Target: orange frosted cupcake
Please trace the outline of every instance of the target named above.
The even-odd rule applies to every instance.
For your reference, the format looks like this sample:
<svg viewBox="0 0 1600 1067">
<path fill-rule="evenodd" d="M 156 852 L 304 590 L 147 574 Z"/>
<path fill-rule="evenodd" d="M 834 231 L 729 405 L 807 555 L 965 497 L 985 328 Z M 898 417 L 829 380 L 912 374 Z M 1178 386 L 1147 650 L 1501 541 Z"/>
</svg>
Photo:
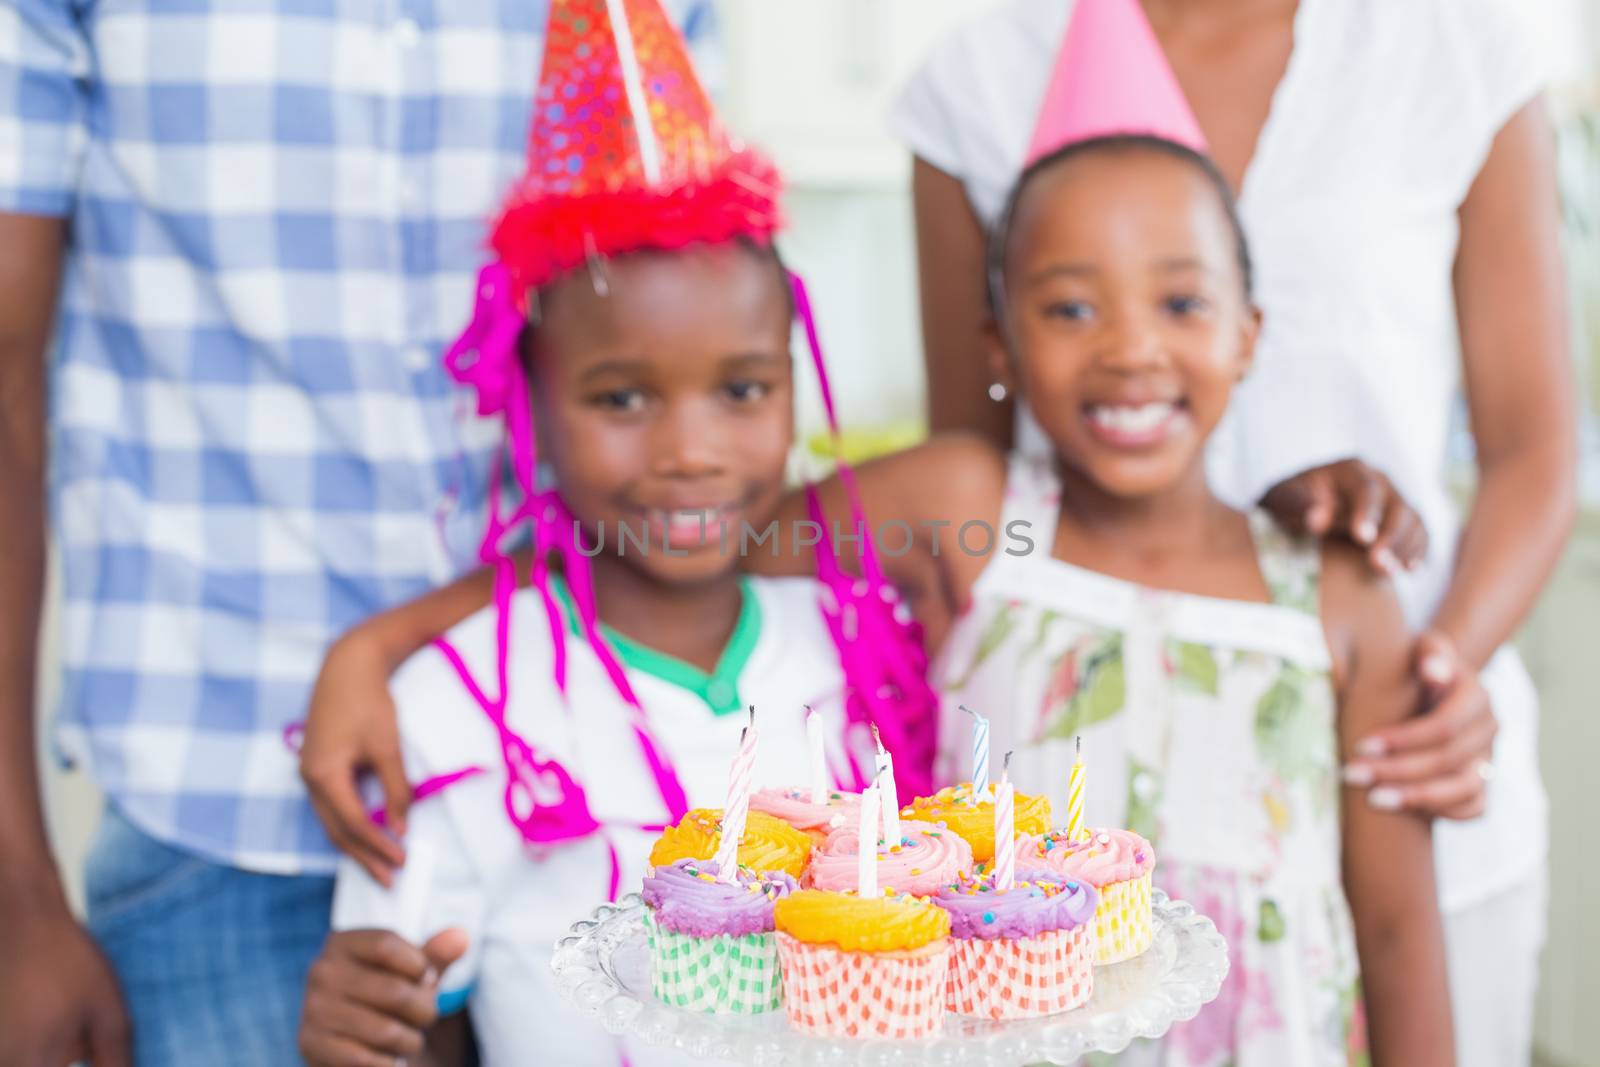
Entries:
<svg viewBox="0 0 1600 1067">
<path fill-rule="evenodd" d="M 992 789 L 987 791 L 982 799 L 974 803 L 971 783 L 944 788 L 931 797 L 919 797 L 902 810 L 902 816 L 942 825 L 969 842 L 975 863 L 985 863 L 993 858 L 995 849 L 994 826 L 995 821 Z M 1051 820 L 1049 799 L 1041 795 L 1029 795 L 1018 792 L 1013 799 L 1016 834 L 1043 834 L 1049 829 Z"/>
<path fill-rule="evenodd" d="M 756 873 L 780 871 L 798 880 L 806 869 L 812 846 L 811 837 L 777 818 L 752 810 L 748 814 L 738 851 L 738 864 Z M 649 856 L 649 864 L 652 869 L 665 866 L 682 859 L 709 861 L 715 858 L 720 842 L 722 813 L 720 809 L 695 809 L 687 813 L 679 823 L 667 828 L 653 846 Z"/>
<path fill-rule="evenodd" d="M 805 890 L 778 900 L 773 910 L 787 1015 L 797 1029 L 820 1036 L 909 1039 L 931 1036 L 942 1029 L 949 957 L 950 915 L 928 900 L 907 895 L 862 898 L 853 893 Z"/>
</svg>

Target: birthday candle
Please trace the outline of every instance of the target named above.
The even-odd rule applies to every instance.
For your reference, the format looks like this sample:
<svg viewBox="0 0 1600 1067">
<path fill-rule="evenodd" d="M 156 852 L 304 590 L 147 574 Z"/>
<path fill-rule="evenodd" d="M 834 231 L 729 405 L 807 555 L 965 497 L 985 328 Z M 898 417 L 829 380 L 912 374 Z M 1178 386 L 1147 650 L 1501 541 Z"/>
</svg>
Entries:
<svg viewBox="0 0 1600 1067">
<path fill-rule="evenodd" d="M 878 851 L 877 847 L 878 839 L 879 791 L 875 783 L 863 790 L 860 809 L 858 864 L 858 893 L 861 898 L 875 898 L 879 894 L 877 873 Z"/>
<path fill-rule="evenodd" d="M 895 783 L 892 756 L 884 747 L 875 725 L 873 733 L 877 748 L 875 767 L 876 780 L 881 781 L 880 792 L 882 803 L 882 837 L 889 848 L 899 845 L 902 837 L 900 823 L 897 787 Z"/>
<path fill-rule="evenodd" d="M 1068 808 L 1066 831 L 1069 840 L 1077 840 L 1086 835 L 1087 831 L 1084 825 L 1084 806 L 1085 768 L 1082 757 L 1081 737 L 1077 737 L 1077 755 L 1069 773 Z"/>
<path fill-rule="evenodd" d="M 720 844 L 715 858 L 718 866 L 717 881 L 731 883 L 736 879 L 738 846 L 746 824 L 757 739 L 753 705 L 750 709 L 750 723 L 742 730 L 740 747 L 731 767 L 727 799 L 724 806 Z"/>
<path fill-rule="evenodd" d="M 1009 763 L 1011 754 L 1007 753 L 1001 780 L 996 791 L 994 814 L 996 851 L 995 876 L 995 887 L 997 891 L 1006 891 L 1014 888 L 1015 882 L 1014 804 L 1013 787 L 1009 779 Z"/>
<path fill-rule="evenodd" d="M 989 788 L 989 720 L 963 705 L 959 705 L 960 710 L 972 716 L 974 721 L 972 736 L 973 760 L 971 802 L 975 804 L 987 799 Z"/>
<path fill-rule="evenodd" d="M 806 732 L 811 764 L 811 802 L 815 804 L 826 804 L 829 798 L 830 790 L 825 750 L 824 725 L 821 716 L 807 706 Z"/>
</svg>

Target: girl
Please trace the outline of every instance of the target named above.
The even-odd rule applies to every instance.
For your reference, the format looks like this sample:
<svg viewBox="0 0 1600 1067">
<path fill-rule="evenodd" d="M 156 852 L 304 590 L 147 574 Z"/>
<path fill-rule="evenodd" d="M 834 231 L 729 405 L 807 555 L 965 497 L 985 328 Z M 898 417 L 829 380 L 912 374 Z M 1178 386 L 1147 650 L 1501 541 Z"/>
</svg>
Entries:
<svg viewBox="0 0 1600 1067">
<path fill-rule="evenodd" d="M 791 294 L 804 298 L 769 244 L 777 224 L 776 177 L 767 161 L 722 135 L 674 33 L 654 3 L 630 3 L 625 24 L 600 0 L 553 4 L 529 170 L 494 230 L 495 263 L 481 274 L 477 315 L 446 363 L 477 390 L 480 413 L 507 413 L 515 479 L 527 499 L 507 517 L 494 501 L 482 579 L 452 592 L 456 603 L 493 601 L 405 664 L 392 681 L 405 771 L 426 798 L 397 829 L 411 853 L 400 879 L 385 890 L 349 861 L 339 873 L 332 934 L 309 979 L 300 1046 L 314 1065 L 386 1062 L 420 1052 L 440 1013 L 468 1001 L 480 1050 L 489 1063 L 616 1064 L 620 1050 L 598 1025 L 557 1001 L 550 971 L 550 946 L 598 902 L 640 882 L 652 837 L 692 807 L 720 807 L 748 706 L 760 709 L 757 780 L 780 785 L 808 780 L 805 705 L 829 722 L 837 782 L 860 784 L 869 724 L 899 735 L 891 708 L 922 721 L 935 712 L 918 643 L 874 585 L 855 607 L 874 637 L 872 660 L 856 654 L 820 607 L 815 581 L 741 578 L 721 534 L 765 527 L 779 503 L 792 438 Z M 525 521 L 534 537 L 525 590 L 502 546 Z M 905 676 L 895 697 L 878 699 L 893 678 L 885 666 Z M 534 435 L 546 469 L 536 476 Z"/>
</svg>

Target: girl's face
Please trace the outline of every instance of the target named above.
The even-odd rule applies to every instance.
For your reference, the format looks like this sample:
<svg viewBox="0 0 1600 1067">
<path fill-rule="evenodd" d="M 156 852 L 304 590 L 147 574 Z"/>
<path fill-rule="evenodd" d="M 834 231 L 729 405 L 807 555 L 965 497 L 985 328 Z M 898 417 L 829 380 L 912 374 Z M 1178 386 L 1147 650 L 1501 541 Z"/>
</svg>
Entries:
<svg viewBox="0 0 1600 1067">
<path fill-rule="evenodd" d="M 762 529 L 777 507 L 793 432 L 792 368 L 788 349 L 790 316 L 783 276 L 771 257 L 727 243 L 674 253 L 631 255 L 606 264 L 607 296 L 600 296 L 586 270 L 559 280 L 542 294 L 543 320 L 534 333 L 533 394 L 542 455 L 551 463 L 563 499 L 592 537 L 603 525 L 606 555 L 617 554 L 621 526 L 650 537 L 647 554 L 628 542 L 625 555 L 632 566 L 666 582 L 684 583 L 717 577 L 735 570 L 741 522 Z M 719 526 L 726 526 L 729 551 L 719 549 Z"/>
<path fill-rule="evenodd" d="M 1225 410 L 1231 389 L 1248 368 L 1260 317 L 1246 302 L 1231 224 L 1208 179 L 1190 163 L 1147 149 L 1117 149 L 1070 158 L 1033 176 L 1015 209 L 1004 272 L 1004 302 L 991 341 L 991 362 L 1000 380 L 1020 390 L 1063 462 L 1112 495 L 1136 498 L 1163 492 L 1200 472 L 1204 442 Z"/>
</svg>

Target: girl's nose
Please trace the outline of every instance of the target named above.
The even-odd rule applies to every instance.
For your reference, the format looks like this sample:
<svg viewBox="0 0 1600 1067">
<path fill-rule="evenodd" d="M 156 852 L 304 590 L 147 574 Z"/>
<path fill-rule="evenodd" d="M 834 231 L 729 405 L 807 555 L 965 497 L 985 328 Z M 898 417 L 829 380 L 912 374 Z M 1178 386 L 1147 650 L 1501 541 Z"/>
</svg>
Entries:
<svg viewBox="0 0 1600 1067">
<path fill-rule="evenodd" d="M 1108 326 L 1097 356 L 1100 362 L 1110 368 L 1126 370 L 1143 369 L 1161 361 L 1164 349 L 1161 332 L 1148 317 L 1136 314 L 1118 315 Z"/>
<path fill-rule="evenodd" d="M 693 404 L 679 404 L 670 409 L 657 424 L 657 431 L 651 444 L 657 472 L 678 477 L 689 477 L 718 473 L 724 465 L 724 435 L 721 431 L 721 421 L 716 414 Z"/>
</svg>

